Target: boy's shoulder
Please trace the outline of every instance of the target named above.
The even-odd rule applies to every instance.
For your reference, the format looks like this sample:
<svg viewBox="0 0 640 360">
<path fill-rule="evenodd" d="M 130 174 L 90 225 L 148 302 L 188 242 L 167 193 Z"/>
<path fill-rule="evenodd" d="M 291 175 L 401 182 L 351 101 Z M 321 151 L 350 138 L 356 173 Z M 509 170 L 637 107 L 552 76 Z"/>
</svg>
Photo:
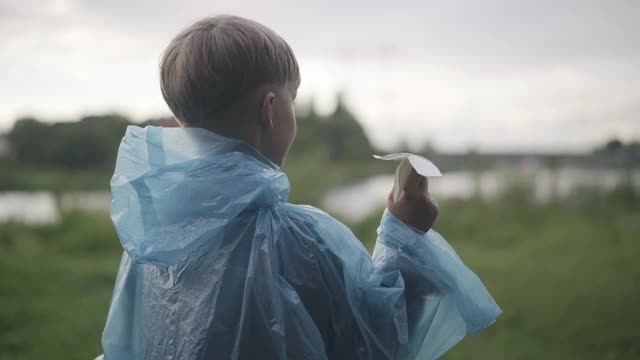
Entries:
<svg viewBox="0 0 640 360">
<path fill-rule="evenodd" d="M 330 223 L 332 224 L 337 223 L 344 226 L 340 221 L 336 219 L 326 212 L 314 206 L 305 204 L 299 204 L 285 203 L 283 205 L 292 221 L 300 224 L 311 225 L 327 224 Z"/>
<path fill-rule="evenodd" d="M 349 227 L 326 212 L 316 207 L 310 205 L 288 204 L 284 205 L 292 224 L 294 224 L 298 231 L 302 230 L 306 234 L 312 235 L 316 242 L 323 244 L 334 250 L 340 249 L 347 250 L 343 247 L 354 247 L 349 250 L 366 251 L 361 242 L 355 236 Z"/>
</svg>

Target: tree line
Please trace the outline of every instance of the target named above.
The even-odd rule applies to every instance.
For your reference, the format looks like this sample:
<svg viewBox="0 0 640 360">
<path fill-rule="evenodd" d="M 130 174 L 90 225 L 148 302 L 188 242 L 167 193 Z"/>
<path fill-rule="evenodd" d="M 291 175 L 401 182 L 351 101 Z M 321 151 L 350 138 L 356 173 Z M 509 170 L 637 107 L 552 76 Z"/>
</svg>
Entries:
<svg viewBox="0 0 640 360">
<path fill-rule="evenodd" d="M 9 145 L 9 160 L 17 165 L 29 165 L 74 168 L 110 168 L 114 166 L 119 144 L 128 125 L 144 126 L 149 125 L 170 126 L 175 121 L 170 117 L 159 119 L 150 119 L 138 124 L 122 114 L 110 113 L 107 114 L 86 116 L 76 121 L 50 123 L 31 117 L 20 118 L 15 122 L 13 127 L 6 135 Z M 310 104 L 298 111 L 298 133 L 292 151 L 297 155 L 302 155 L 306 152 L 323 152 L 329 160 L 344 160 L 353 159 L 371 154 L 374 150 L 365 132 L 360 123 L 339 98 L 337 106 L 333 113 L 325 116 L 319 115 Z"/>
</svg>

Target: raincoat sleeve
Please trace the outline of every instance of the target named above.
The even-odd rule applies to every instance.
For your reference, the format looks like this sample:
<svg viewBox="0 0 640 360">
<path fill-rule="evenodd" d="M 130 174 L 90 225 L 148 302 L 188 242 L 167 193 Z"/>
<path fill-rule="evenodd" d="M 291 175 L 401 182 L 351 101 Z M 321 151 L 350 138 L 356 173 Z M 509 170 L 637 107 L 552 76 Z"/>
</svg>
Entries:
<svg viewBox="0 0 640 360">
<path fill-rule="evenodd" d="M 405 281 L 405 296 L 409 336 L 409 353 L 420 359 L 437 358 L 467 335 L 474 333 L 492 324 L 501 312 L 494 300 L 476 274 L 466 267 L 453 249 L 439 233 L 432 228 L 426 233 L 402 222 L 387 209 L 383 215 L 373 256 L 373 262 L 377 272 L 383 274 L 399 272 Z"/>
<path fill-rule="evenodd" d="M 340 276 L 323 276 L 334 299 L 344 295 L 350 313 L 346 316 L 338 301 L 334 302 L 331 312 L 343 315 L 334 317 L 341 325 L 334 325 L 337 333 L 357 332 L 352 343 L 356 348 L 357 359 L 436 359 L 467 335 L 478 331 L 493 323 L 501 311 L 479 278 L 464 264 L 442 236 L 432 229 L 426 233 L 402 222 L 386 208 L 377 231 L 378 235 L 372 258 L 366 251 L 343 237 L 342 244 L 336 244 L 337 231 L 324 232 L 324 241 L 335 256 L 328 266 L 341 268 Z M 352 318 L 354 330 L 344 330 L 351 325 L 344 318 Z M 343 230 L 354 239 L 353 234 L 344 226 Z"/>
</svg>

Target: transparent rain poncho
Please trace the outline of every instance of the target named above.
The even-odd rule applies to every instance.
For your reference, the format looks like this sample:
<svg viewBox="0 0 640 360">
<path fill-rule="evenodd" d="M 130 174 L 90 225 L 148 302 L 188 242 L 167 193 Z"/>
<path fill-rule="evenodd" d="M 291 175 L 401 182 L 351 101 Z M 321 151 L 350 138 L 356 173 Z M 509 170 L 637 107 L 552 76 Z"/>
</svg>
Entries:
<svg viewBox="0 0 640 360">
<path fill-rule="evenodd" d="M 289 183 L 286 175 L 248 143 L 199 128 L 129 127 L 122 141 L 111 186 L 113 196 L 111 216 L 124 250 L 102 339 L 104 359 L 433 359 L 441 355 L 464 337 L 493 323 L 501 311 L 476 275 L 463 264 L 456 253 L 433 228 L 425 233 L 400 221 L 386 209 L 382 217 L 372 257 L 347 227 L 316 207 L 288 203 Z"/>
</svg>

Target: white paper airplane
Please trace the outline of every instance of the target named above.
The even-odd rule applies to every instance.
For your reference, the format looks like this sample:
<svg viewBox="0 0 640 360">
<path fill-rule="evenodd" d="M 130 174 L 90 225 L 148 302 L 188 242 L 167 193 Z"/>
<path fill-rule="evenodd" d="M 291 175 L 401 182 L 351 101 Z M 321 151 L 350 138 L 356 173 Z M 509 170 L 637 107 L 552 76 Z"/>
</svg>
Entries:
<svg viewBox="0 0 640 360">
<path fill-rule="evenodd" d="M 393 191 L 393 195 L 394 201 L 396 201 L 405 185 L 412 168 L 414 168 L 419 175 L 427 177 L 437 177 L 442 175 L 439 169 L 429 160 L 421 156 L 409 153 L 395 153 L 382 156 L 373 155 L 374 158 L 382 160 L 402 160 L 396 170 Z"/>
</svg>

